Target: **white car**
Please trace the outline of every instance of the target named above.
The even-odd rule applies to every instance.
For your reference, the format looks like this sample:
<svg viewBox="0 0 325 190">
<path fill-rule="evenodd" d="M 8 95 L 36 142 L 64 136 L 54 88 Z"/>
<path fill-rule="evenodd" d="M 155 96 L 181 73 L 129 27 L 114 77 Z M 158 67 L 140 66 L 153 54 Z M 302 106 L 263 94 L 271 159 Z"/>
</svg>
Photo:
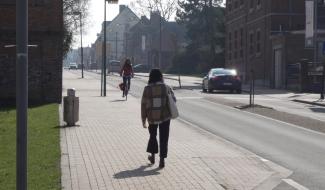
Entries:
<svg viewBox="0 0 325 190">
<path fill-rule="evenodd" d="M 72 69 L 78 69 L 78 67 L 76 63 L 70 63 L 69 66 L 69 70 Z"/>
</svg>

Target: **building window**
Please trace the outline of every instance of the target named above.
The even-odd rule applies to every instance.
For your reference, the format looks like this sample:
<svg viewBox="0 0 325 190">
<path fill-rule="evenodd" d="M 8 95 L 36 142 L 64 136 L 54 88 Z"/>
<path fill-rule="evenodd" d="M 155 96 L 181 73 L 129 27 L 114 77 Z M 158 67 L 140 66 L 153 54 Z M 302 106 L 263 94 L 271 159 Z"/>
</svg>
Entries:
<svg viewBox="0 0 325 190">
<path fill-rule="evenodd" d="M 257 30 L 256 35 L 256 52 L 258 55 L 261 51 L 261 34 L 260 30 L 261 29 Z"/>
<path fill-rule="evenodd" d="M 261 7 L 261 0 L 257 0 L 257 9 L 260 9 Z"/>
<path fill-rule="evenodd" d="M 250 47 L 249 48 L 250 54 L 253 54 L 254 52 L 254 33 L 252 32 L 251 31 L 249 35 Z"/>
<path fill-rule="evenodd" d="M 240 30 L 240 47 L 243 48 L 244 32 L 244 30 L 242 27 Z"/>
<path fill-rule="evenodd" d="M 31 1 L 31 6 L 37 7 L 40 6 L 44 6 L 45 2 L 45 0 L 31 0 L 30 3 Z"/>
<path fill-rule="evenodd" d="M 233 33 L 229 32 L 229 49 L 231 52 L 232 48 L 232 34 Z"/>
<path fill-rule="evenodd" d="M 244 4 L 244 0 L 240 0 L 240 6 L 243 6 Z"/>
<path fill-rule="evenodd" d="M 254 0 L 250 0 L 250 12 L 253 11 L 254 5 Z"/>
<path fill-rule="evenodd" d="M 238 47 L 238 32 L 239 31 L 235 30 L 234 35 L 234 45 L 235 51 Z"/>
<path fill-rule="evenodd" d="M 0 3 L 0 5 L 15 5 L 16 3 L 16 1 L 14 0 L 1 0 Z"/>
<path fill-rule="evenodd" d="M 243 50 L 244 42 L 243 44 L 244 36 L 244 30 L 242 27 L 240 30 L 240 56 L 239 54 L 240 58 L 243 58 Z"/>
<path fill-rule="evenodd" d="M 230 0 L 226 1 L 228 2 L 228 6 L 226 7 L 228 7 L 228 11 L 231 12 L 232 10 L 232 2 Z"/>
<path fill-rule="evenodd" d="M 234 9 L 237 9 L 239 7 L 238 2 L 238 0 L 236 0 L 234 3 Z"/>
</svg>

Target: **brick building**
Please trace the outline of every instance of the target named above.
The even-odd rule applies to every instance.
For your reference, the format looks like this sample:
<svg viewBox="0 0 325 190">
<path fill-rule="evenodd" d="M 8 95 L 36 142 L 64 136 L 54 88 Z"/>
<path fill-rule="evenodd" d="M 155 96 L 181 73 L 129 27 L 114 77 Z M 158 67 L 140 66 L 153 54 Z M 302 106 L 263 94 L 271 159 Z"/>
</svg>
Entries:
<svg viewBox="0 0 325 190">
<path fill-rule="evenodd" d="M 62 82 L 62 42 L 63 20 L 63 15 L 62 0 L 29 0 L 29 44 L 37 45 L 37 48 L 29 48 L 29 102 L 32 103 L 57 102 L 61 102 Z M 4 48 L 5 45 L 13 45 L 16 41 L 15 35 L 16 15 L 15 0 L 0 0 L 0 10 L 1 14 L 0 19 L 0 105 L 9 104 L 15 104 L 15 99 L 16 73 L 15 48 Z"/>
<path fill-rule="evenodd" d="M 290 88 L 288 81 L 288 65 L 294 64 L 303 59 L 312 60 L 314 50 L 305 48 L 305 0 L 227 0 L 226 5 L 226 66 L 236 68 L 245 81 L 250 80 L 252 70 L 254 71 L 257 84 L 274 88 Z M 324 7 L 319 4 L 319 17 L 318 21 L 320 29 L 324 29 Z M 319 30 L 320 41 L 322 41 L 324 36 L 324 30 Z"/>
</svg>

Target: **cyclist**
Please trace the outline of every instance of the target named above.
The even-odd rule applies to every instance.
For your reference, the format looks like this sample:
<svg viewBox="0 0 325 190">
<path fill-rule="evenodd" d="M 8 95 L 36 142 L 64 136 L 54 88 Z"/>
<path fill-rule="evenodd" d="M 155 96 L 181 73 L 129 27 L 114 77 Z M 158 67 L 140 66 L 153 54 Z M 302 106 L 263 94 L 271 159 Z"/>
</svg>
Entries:
<svg viewBox="0 0 325 190">
<path fill-rule="evenodd" d="M 127 87 L 129 91 L 130 88 L 131 82 L 131 77 L 133 77 L 134 76 L 133 67 L 132 67 L 130 59 L 126 59 L 122 68 L 120 72 L 120 76 L 124 77 L 123 78 L 123 82 L 124 88 Z M 125 93 L 125 90 L 123 90 L 123 98 L 126 94 Z"/>
</svg>

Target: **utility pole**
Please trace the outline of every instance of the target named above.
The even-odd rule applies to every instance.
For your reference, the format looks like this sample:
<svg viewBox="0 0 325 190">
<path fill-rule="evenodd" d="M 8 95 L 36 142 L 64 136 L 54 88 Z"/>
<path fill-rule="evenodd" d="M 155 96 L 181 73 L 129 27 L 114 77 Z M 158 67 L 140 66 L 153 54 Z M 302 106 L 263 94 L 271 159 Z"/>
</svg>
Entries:
<svg viewBox="0 0 325 190">
<path fill-rule="evenodd" d="M 16 190 L 27 190 L 27 130 L 28 124 L 27 126 L 28 92 L 28 0 L 16 0 L 16 64 L 17 68 L 16 73 L 16 123 L 17 130 L 16 135 Z"/>
<path fill-rule="evenodd" d="M 127 58 L 128 56 L 128 51 L 127 53 L 128 50 L 128 46 L 127 48 L 128 44 L 128 34 L 126 31 L 125 36 L 125 54 Z"/>
<path fill-rule="evenodd" d="M 320 93 L 320 99 L 323 100 L 324 100 L 324 92 L 325 88 L 324 90 L 325 86 L 324 88 L 325 78 L 325 58 L 322 60 L 323 64 L 323 68 L 321 85 L 322 85 Z M 324 57 L 325 55 L 325 43 L 323 40 L 322 49 L 322 53 Z M 325 2 L 324 3 L 323 1 L 322 6 L 324 6 Z"/>
<path fill-rule="evenodd" d="M 83 55 L 83 49 L 82 34 L 82 15 L 80 11 L 80 28 L 81 42 L 81 66 L 82 74 L 82 78 L 84 78 L 84 70 Z"/>
<path fill-rule="evenodd" d="M 315 67 L 318 62 L 318 0 L 314 0 L 314 61 Z M 324 96 L 322 91 L 321 89 L 320 95 L 320 99 L 324 99 Z"/>
<path fill-rule="evenodd" d="M 116 32 L 115 46 L 115 58 L 117 61 L 117 48 L 118 50 L 117 45 L 118 38 L 117 37 L 118 33 Z"/>
<path fill-rule="evenodd" d="M 103 96 L 106 97 L 106 0 L 104 0 L 104 26 L 103 33 L 104 31 L 103 47 L 103 68 L 102 73 L 104 81 L 103 88 Z"/>
<path fill-rule="evenodd" d="M 161 69 L 162 50 L 162 20 L 161 11 L 159 11 L 160 20 L 159 25 L 159 42 L 160 40 L 159 47 L 159 68 Z"/>
<path fill-rule="evenodd" d="M 106 1 L 109 3 L 113 3 L 117 4 L 119 0 L 104 0 L 104 15 L 103 32 L 104 33 L 103 36 L 104 36 L 103 43 L 103 62 L 101 72 L 101 96 L 107 97 L 106 96 L 106 52 L 107 54 L 106 47 L 107 43 L 106 38 L 106 5 Z"/>
</svg>

